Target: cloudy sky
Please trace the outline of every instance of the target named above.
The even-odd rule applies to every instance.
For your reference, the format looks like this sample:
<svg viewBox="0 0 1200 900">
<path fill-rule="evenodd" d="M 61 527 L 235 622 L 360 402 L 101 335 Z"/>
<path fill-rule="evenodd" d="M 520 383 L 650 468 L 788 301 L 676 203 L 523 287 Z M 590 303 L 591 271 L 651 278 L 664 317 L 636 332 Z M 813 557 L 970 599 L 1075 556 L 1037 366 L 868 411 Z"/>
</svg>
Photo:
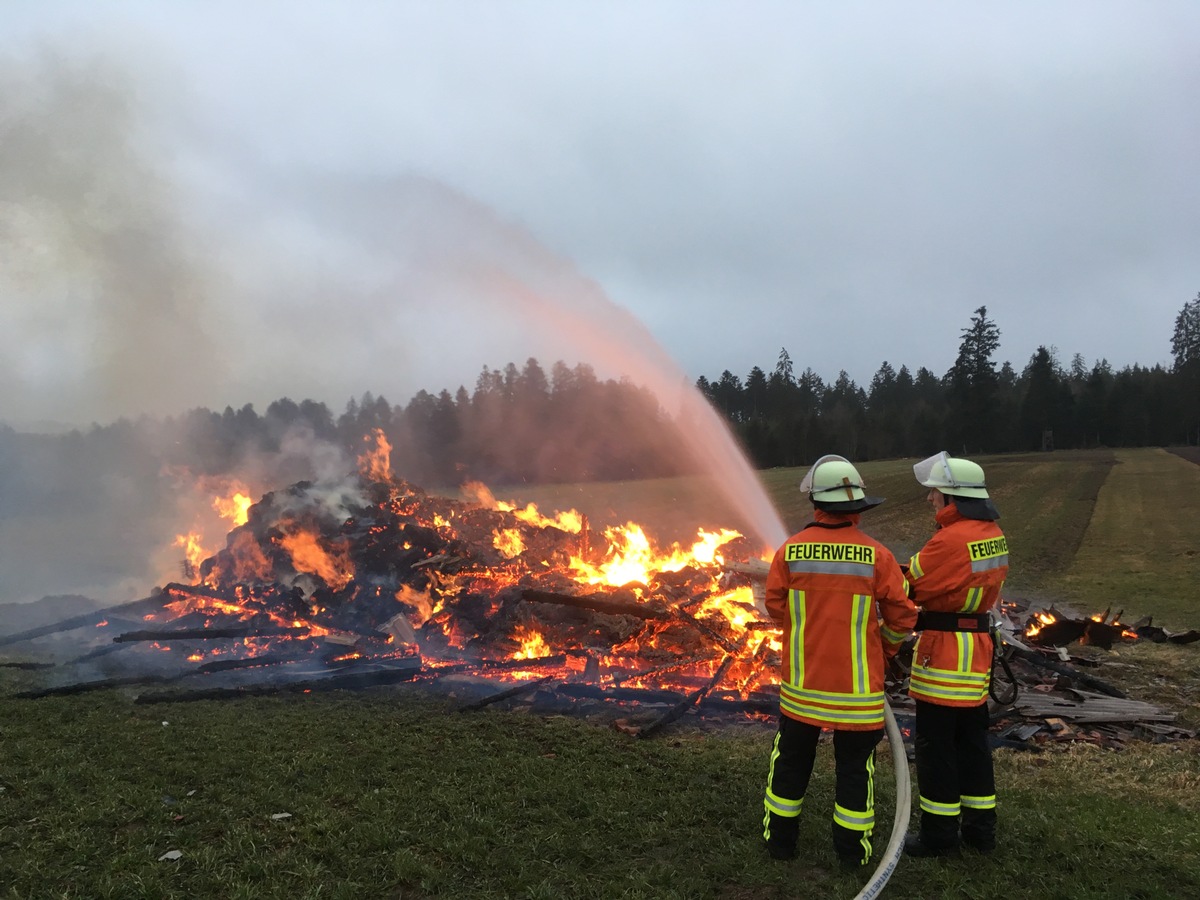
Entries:
<svg viewBox="0 0 1200 900">
<path fill-rule="evenodd" d="M 90 423 L 122 416 L 315 398 L 337 411 L 365 390 L 404 403 L 419 389 L 471 388 L 483 365 L 563 360 L 620 375 L 631 357 L 660 356 L 689 379 L 773 366 L 781 348 L 829 381 L 843 369 L 864 387 L 883 361 L 944 373 L 975 308 L 985 305 L 1002 333 L 998 357 L 1021 369 L 1040 344 L 1119 367 L 1168 363 L 1175 314 L 1200 291 L 1200 3 L 1182 2 L 672 2 L 82 2 L 6 2 L 0 37 L 0 421 Z"/>
</svg>

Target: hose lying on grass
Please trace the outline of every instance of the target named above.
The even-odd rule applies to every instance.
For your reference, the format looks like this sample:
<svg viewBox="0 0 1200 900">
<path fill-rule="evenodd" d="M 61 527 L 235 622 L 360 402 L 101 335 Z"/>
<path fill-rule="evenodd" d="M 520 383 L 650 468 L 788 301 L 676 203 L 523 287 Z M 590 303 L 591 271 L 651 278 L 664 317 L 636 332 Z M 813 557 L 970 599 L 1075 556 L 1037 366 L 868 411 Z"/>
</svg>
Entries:
<svg viewBox="0 0 1200 900">
<path fill-rule="evenodd" d="M 884 709 L 886 730 L 893 757 L 893 764 L 896 774 L 896 807 L 890 840 L 877 868 L 870 880 L 856 896 L 856 900 L 865 900 L 878 896 L 894 871 L 903 852 L 904 839 L 907 832 L 911 808 L 911 783 L 907 756 L 900 730 L 890 706 L 885 702 Z"/>
</svg>

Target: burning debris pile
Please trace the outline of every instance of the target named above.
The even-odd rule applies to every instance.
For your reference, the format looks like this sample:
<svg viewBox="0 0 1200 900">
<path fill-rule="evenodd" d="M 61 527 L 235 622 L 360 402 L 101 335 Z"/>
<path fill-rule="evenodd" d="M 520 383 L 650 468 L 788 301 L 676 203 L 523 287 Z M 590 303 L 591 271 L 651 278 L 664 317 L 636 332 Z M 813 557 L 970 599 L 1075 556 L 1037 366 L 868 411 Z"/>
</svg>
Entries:
<svg viewBox="0 0 1200 900">
<path fill-rule="evenodd" d="M 97 647 L 57 668 L 59 682 L 25 696 L 71 693 L 108 686 L 184 682 L 138 696 L 140 703 L 283 690 L 311 690 L 470 675 L 523 688 L 554 680 L 564 694 L 624 700 L 674 697 L 688 708 L 702 701 L 771 709 L 779 634 L 761 619 L 754 600 L 755 547 L 735 531 L 699 532 L 695 545 L 659 551 L 634 523 L 593 535 L 586 518 L 573 510 L 551 518 L 495 500 L 482 485 L 470 486 L 471 502 L 435 496 L 390 475 L 385 460 L 367 455 L 357 475 L 336 486 L 300 482 L 244 507 L 244 522 L 228 533 L 223 550 L 187 564 L 188 580 L 165 585 L 149 598 L 57 625 L 57 630 L 89 626 Z M 4 639 L 7 644 L 38 635 L 27 632 Z"/>
</svg>

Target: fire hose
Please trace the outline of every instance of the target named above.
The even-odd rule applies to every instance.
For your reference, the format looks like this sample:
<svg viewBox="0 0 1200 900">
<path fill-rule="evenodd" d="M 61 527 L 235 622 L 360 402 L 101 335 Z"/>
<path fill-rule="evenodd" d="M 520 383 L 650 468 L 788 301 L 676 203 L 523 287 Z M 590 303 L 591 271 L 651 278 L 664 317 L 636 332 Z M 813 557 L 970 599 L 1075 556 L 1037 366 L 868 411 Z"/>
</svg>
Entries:
<svg viewBox="0 0 1200 900">
<path fill-rule="evenodd" d="M 885 726 L 896 775 L 896 806 L 890 840 L 872 877 L 856 896 L 856 900 L 865 900 L 878 896 L 894 871 L 903 852 L 904 840 L 908 827 L 911 810 L 911 782 L 907 755 L 900 730 L 890 706 L 884 701 Z"/>
</svg>

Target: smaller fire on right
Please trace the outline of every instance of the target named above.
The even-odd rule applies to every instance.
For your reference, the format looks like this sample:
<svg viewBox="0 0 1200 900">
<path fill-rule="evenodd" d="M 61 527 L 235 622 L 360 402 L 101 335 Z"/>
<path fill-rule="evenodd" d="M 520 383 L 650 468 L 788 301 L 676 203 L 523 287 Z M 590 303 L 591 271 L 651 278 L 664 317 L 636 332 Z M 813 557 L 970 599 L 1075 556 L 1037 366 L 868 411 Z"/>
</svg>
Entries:
<svg viewBox="0 0 1200 900">
<path fill-rule="evenodd" d="M 1024 628 L 1024 636 L 1033 644 L 1049 647 L 1062 647 L 1074 642 L 1109 649 L 1119 641 L 1149 640 L 1156 643 L 1188 644 L 1200 640 L 1200 631 L 1194 629 L 1174 633 L 1152 623 L 1152 617 L 1147 616 L 1130 625 L 1121 622 L 1122 610 L 1110 617 L 1111 609 L 1085 618 L 1074 617 L 1054 607 L 1030 613 Z"/>
</svg>

